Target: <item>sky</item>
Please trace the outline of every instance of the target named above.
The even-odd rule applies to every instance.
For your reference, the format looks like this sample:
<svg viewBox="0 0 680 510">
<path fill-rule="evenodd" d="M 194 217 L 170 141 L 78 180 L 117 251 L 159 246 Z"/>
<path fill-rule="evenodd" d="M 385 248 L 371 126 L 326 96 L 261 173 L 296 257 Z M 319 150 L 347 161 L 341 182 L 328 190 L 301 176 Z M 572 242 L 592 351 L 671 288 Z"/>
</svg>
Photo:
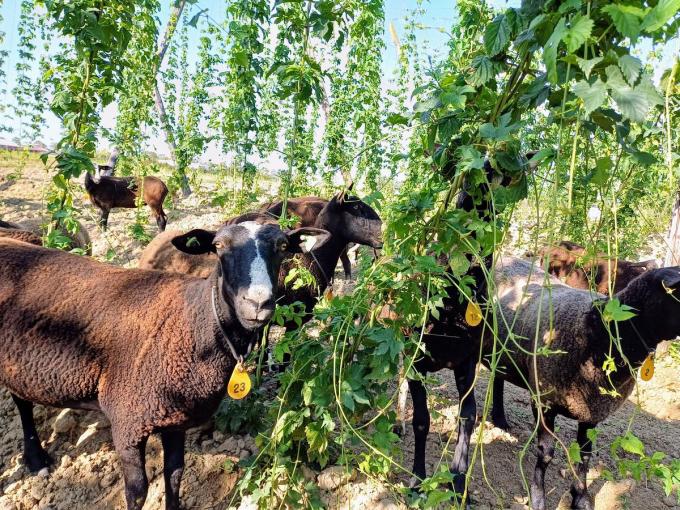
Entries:
<svg viewBox="0 0 680 510">
<path fill-rule="evenodd" d="M 437 52 L 445 51 L 448 40 L 447 31 L 455 19 L 455 2 L 450 0 L 434 0 L 418 2 L 417 0 L 385 0 L 385 27 L 384 34 L 385 50 L 383 56 L 383 75 L 386 79 L 392 76 L 397 63 L 395 47 L 391 39 L 388 26 L 392 24 L 400 37 L 404 35 L 405 17 L 421 4 L 426 13 L 419 19 L 423 27 L 417 32 L 418 43 L 422 46 L 426 45 L 428 51 L 436 61 Z M 5 0 L 0 8 L 3 19 L 0 23 L 0 28 L 5 34 L 4 48 L 10 51 L 9 58 L 0 64 L 7 74 L 7 84 L 3 104 L 8 104 L 12 102 L 11 90 L 16 80 L 15 66 L 18 58 L 17 44 L 18 38 L 17 28 L 18 24 L 20 0 Z M 225 0 L 200 0 L 194 5 L 189 7 L 189 15 L 204 9 L 208 9 L 208 13 L 216 22 L 224 21 Z M 50 145 L 58 140 L 61 130 L 60 122 L 48 111 L 46 126 L 41 140 Z M 659 71 L 669 66 L 673 55 L 680 51 L 680 45 L 677 40 L 664 49 L 665 56 Z M 114 129 L 116 109 L 113 104 L 102 113 L 102 124 L 105 128 Z M 192 62 L 195 61 L 199 30 L 189 28 L 189 47 L 194 49 L 189 58 Z M 216 162 L 223 156 L 215 145 L 209 148 L 202 158 L 203 162 Z M 171 0 L 161 0 L 162 8 L 160 15 L 161 26 L 164 27 L 167 21 Z M 517 6 L 520 0 L 490 0 L 491 5 L 498 8 Z M 160 154 L 168 154 L 167 145 L 162 141 L 157 141 L 150 148 Z M 650 49 L 643 45 L 640 50 L 643 55 Z"/>
</svg>

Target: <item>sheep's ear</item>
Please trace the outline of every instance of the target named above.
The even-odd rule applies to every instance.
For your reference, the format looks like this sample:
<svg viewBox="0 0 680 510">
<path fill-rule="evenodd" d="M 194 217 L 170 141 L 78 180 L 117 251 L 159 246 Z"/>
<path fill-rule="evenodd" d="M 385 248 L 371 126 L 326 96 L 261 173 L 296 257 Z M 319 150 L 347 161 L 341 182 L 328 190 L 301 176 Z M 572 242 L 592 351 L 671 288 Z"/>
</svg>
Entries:
<svg viewBox="0 0 680 510">
<path fill-rule="evenodd" d="M 649 270 L 656 269 L 659 267 L 657 261 L 653 259 L 649 259 L 651 260 L 642 261 L 632 264 L 633 267 L 638 267 L 646 269 L 644 270 Z"/>
<path fill-rule="evenodd" d="M 331 234 L 326 230 L 310 227 L 303 227 L 292 230 L 286 232 L 289 241 L 288 250 L 291 253 L 306 253 L 312 250 L 320 247 L 328 241 Z"/>
<path fill-rule="evenodd" d="M 664 276 L 663 274 L 662 281 L 665 288 L 674 289 L 680 287 L 680 267 L 676 267 L 671 271 L 664 271 Z"/>
<path fill-rule="evenodd" d="M 348 193 L 352 190 L 354 184 L 353 180 L 347 187 L 340 192 L 334 197 L 339 204 L 341 204 L 345 202 Z"/>
<path fill-rule="evenodd" d="M 210 253 L 215 253 L 216 249 L 213 243 L 216 233 L 215 231 L 209 231 L 201 229 L 194 229 L 182 235 L 177 236 L 172 239 L 171 242 L 177 249 L 185 253 L 195 255 Z"/>
</svg>

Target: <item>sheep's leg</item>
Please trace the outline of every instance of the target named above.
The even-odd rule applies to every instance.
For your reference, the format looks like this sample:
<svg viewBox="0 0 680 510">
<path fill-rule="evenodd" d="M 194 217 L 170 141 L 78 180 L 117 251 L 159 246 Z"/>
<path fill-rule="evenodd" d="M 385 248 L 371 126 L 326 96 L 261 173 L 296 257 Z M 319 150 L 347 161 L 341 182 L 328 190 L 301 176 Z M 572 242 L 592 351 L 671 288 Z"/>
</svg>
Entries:
<svg viewBox="0 0 680 510">
<path fill-rule="evenodd" d="M 477 410 L 474 392 L 474 386 L 476 359 L 471 357 L 468 361 L 454 370 L 455 379 L 458 392 L 461 399 L 459 417 L 458 435 L 451 472 L 454 476 L 453 487 L 456 493 L 463 495 L 465 488 L 466 473 L 468 468 L 468 457 L 470 440 L 473 432 L 476 421 L 476 414 Z"/>
<path fill-rule="evenodd" d="M 167 216 L 161 206 L 158 210 L 152 210 L 152 212 L 155 217 L 157 225 L 159 232 L 164 232 L 167 224 Z"/>
<path fill-rule="evenodd" d="M 422 480 L 426 477 L 425 456 L 425 447 L 430 425 L 430 416 L 427 404 L 427 397 L 425 388 L 420 380 L 409 380 L 408 383 L 413 405 L 413 415 L 412 424 L 415 442 L 414 450 L 413 473 L 418 479 Z M 424 372 L 418 371 L 424 376 Z"/>
<path fill-rule="evenodd" d="M 507 431 L 511 428 L 506 419 L 504 407 L 504 380 L 497 375 L 494 377 L 491 416 L 492 423 L 497 427 Z"/>
<path fill-rule="evenodd" d="M 347 251 L 347 246 L 343 251 L 340 256 L 340 260 L 342 264 L 344 272 L 345 278 L 347 280 L 351 279 L 351 263 Z"/>
<path fill-rule="evenodd" d="M 399 379 L 400 381 L 396 408 L 397 422 L 393 428 L 394 433 L 403 438 L 406 436 L 406 405 L 408 393 L 408 382 L 405 377 L 405 371 L 403 355 L 400 355 Z"/>
<path fill-rule="evenodd" d="M 543 421 L 538 424 L 537 451 L 537 462 L 535 468 L 530 490 L 531 496 L 531 505 L 534 510 L 545 510 L 546 505 L 545 496 L 544 478 L 546 469 L 554 457 L 554 448 L 555 440 L 552 434 L 554 429 L 555 413 L 551 410 L 547 410 L 543 412 Z M 533 409 L 537 420 L 540 420 L 537 410 Z"/>
<path fill-rule="evenodd" d="M 145 469 L 145 451 L 147 438 L 142 439 L 138 444 L 130 446 L 121 447 L 116 444 L 120 442 L 114 429 L 114 445 L 120 456 L 125 486 L 125 494 L 127 505 L 127 510 L 141 510 L 145 502 L 148 490 L 148 480 Z"/>
<path fill-rule="evenodd" d="M 32 403 L 12 394 L 12 398 L 19 411 L 23 431 L 24 447 L 24 452 L 23 456 L 25 464 L 31 472 L 35 473 L 47 468 L 53 463 L 53 460 L 43 448 L 35 426 L 33 414 L 33 403 Z"/>
<path fill-rule="evenodd" d="M 580 422 L 578 425 L 577 440 L 580 447 L 581 457 L 581 461 L 576 467 L 578 479 L 571 487 L 572 503 L 572 508 L 582 510 L 591 510 L 593 507 L 588 494 L 587 489 L 586 478 L 588 470 L 588 466 L 592 453 L 592 444 L 587 435 L 589 430 L 594 429 L 594 425 Z"/>
<path fill-rule="evenodd" d="M 164 474 L 166 498 L 166 510 L 180 510 L 180 500 L 179 496 L 181 479 L 184 471 L 185 435 L 185 431 L 163 431 L 161 437 L 164 454 Z"/>
<path fill-rule="evenodd" d="M 101 212 L 100 216 L 99 225 L 104 232 L 107 229 L 110 210 L 106 209 L 102 209 Z"/>
</svg>

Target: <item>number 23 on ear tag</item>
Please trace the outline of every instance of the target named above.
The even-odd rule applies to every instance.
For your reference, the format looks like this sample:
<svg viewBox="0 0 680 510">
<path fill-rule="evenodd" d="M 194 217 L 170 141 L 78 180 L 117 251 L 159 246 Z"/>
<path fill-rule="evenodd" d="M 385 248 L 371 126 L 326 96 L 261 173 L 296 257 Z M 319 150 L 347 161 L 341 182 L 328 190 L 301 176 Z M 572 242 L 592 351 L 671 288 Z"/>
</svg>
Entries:
<svg viewBox="0 0 680 510">
<path fill-rule="evenodd" d="M 642 365 L 640 369 L 640 377 L 643 381 L 647 381 L 651 380 L 654 374 L 655 367 L 654 364 L 654 354 L 650 353 Z"/>
<path fill-rule="evenodd" d="M 239 361 L 234 369 L 228 383 L 228 394 L 232 399 L 239 400 L 244 398 L 250 392 L 251 386 L 251 381 L 248 373 Z"/>
<path fill-rule="evenodd" d="M 473 301 L 469 301 L 465 313 L 465 320 L 468 325 L 474 327 L 480 324 L 482 320 L 482 315 L 481 310 L 478 304 Z"/>
</svg>

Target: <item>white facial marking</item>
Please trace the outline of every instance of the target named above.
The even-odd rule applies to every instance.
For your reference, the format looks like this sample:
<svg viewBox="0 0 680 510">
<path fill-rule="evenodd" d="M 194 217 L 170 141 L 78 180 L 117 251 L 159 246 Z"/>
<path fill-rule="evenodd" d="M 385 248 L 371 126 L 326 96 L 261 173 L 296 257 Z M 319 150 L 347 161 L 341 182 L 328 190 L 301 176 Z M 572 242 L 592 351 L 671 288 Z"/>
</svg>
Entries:
<svg viewBox="0 0 680 510">
<path fill-rule="evenodd" d="M 257 239 L 257 233 L 263 226 L 253 221 L 248 221 L 238 224 L 248 230 L 250 234 L 250 238 L 255 241 L 256 254 L 250 268 L 250 285 L 246 293 L 246 297 L 251 300 L 260 303 L 272 298 L 273 289 L 273 285 L 264 260 L 261 254 L 260 243 Z"/>
</svg>

